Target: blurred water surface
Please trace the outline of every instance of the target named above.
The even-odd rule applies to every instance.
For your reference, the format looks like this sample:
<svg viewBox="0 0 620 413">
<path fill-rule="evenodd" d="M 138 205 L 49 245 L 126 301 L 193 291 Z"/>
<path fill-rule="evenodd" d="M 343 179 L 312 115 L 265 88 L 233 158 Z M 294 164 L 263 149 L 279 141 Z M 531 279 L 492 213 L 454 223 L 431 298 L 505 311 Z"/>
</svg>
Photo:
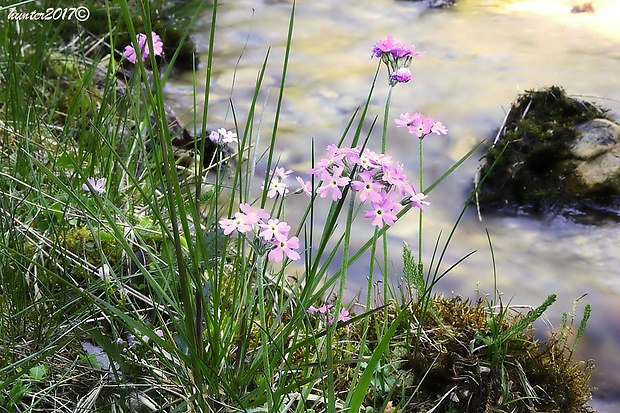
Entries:
<svg viewBox="0 0 620 413">
<path fill-rule="evenodd" d="M 428 53 L 412 64 L 413 80 L 408 84 L 395 87 L 390 114 L 421 112 L 443 122 L 450 130 L 447 136 L 429 136 L 425 141 L 425 183 L 430 183 L 481 140 L 492 136 L 519 92 L 559 84 L 571 95 L 581 96 L 609 108 L 617 120 L 620 116 L 620 1 L 594 1 L 596 13 L 570 13 L 573 2 L 552 0 L 520 1 L 461 0 L 453 10 L 429 10 L 414 2 L 383 0 L 301 0 L 297 2 L 292 48 L 282 112 L 279 120 L 277 150 L 281 164 L 302 174 L 311 166 L 310 143 L 314 141 L 319 159 L 328 143 L 336 143 L 355 109 L 365 101 L 378 61 L 370 59 L 372 44 L 389 34 Z M 582 357 L 596 359 L 597 368 L 593 384 L 599 387 L 593 404 L 602 412 L 620 411 L 620 316 L 620 232 L 617 224 L 582 225 L 558 217 L 484 216 L 480 222 L 473 209 L 466 214 L 446 254 L 444 269 L 472 250 L 479 251 L 457 267 L 439 284 L 437 291 L 471 297 L 493 292 L 493 270 L 486 229 L 492 238 L 499 287 L 504 303 L 537 306 L 551 293 L 558 293 L 558 302 L 547 312 L 552 324 L 557 325 L 563 312 L 571 312 L 573 299 L 588 293 L 578 304 L 580 310 L 587 301 L 594 308 Z M 291 8 L 290 4 L 252 0 L 228 1 L 219 6 L 208 122 L 232 126 L 230 99 L 243 126 L 258 72 L 269 49 L 268 67 L 258 101 L 261 107 L 255 120 L 265 146 L 271 133 Z M 424 254 L 427 263 L 439 233 L 445 239 L 468 196 L 481 153 L 477 153 L 428 196 L 432 204 L 425 213 Z M 168 99 L 188 123 L 193 122 L 194 92 L 199 100 L 204 92 L 204 63 L 194 77 L 187 73 L 168 82 Z M 391 125 L 387 152 L 404 164 L 410 180 L 418 180 L 418 139 Z M 410 214 L 397 223 L 389 235 L 394 271 L 398 276 L 402 242 L 417 250 L 417 214 Z M 368 263 L 359 261 L 351 269 L 348 280 L 350 297 L 365 288 Z M 370 118 L 382 115 L 388 87 L 383 67 L 372 100 Z M 208 14 L 192 34 L 206 63 L 210 18 Z M 293 224 L 308 201 L 300 196 L 290 199 L 286 220 Z M 354 249 L 373 233 L 368 220 L 356 222 Z M 381 130 L 377 126 L 369 147 L 379 151 Z M 201 101 L 197 101 L 197 119 L 200 123 Z"/>
</svg>

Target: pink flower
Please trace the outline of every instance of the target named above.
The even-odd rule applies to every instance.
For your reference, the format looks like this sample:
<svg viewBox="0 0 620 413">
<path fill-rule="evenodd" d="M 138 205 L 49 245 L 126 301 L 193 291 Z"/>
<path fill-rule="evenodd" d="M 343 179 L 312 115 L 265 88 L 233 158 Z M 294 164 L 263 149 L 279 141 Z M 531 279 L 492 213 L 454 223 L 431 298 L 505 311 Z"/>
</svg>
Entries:
<svg viewBox="0 0 620 413">
<path fill-rule="evenodd" d="M 140 32 L 137 36 L 137 43 L 141 53 L 142 61 L 146 60 L 150 54 L 149 46 L 147 36 Z M 152 32 L 151 35 L 152 40 L 154 49 L 153 54 L 156 56 L 161 56 L 163 53 L 163 43 L 158 35 L 154 32 Z M 123 56 L 127 57 L 128 61 L 135 64 L 137 61 L 137 55 L 136 51 L 132 45 L 127 45 L 123 53 Z"/>
<path fill-rule="evenodd" d="M 431 129 L 435 123 L 431 118 L 426 117 L 420 113 L 416 113 L 411 117 L 413 118 L 410 125 L 408 127 L 408 131 L 416 136 L 421 139 L 428 134 L 431 133 Z"/>
<path fill-rule="evenodd" d="M 330 309 L 334 307 L 333 303 L 329 303 L 331 304 L 326 304 L 318 308 L 313 307 L 315 306 L 310 306 L 307 310 L 307 312 L 311 314 L 317 312 L 321 314 L 327 314 Z"/>
<path fill-rule="evenodd" d="M 373 48 L 373 56 L 378 58 L 382 57 L 382 54 L 387 53 L 391 53 L 394 48 L 396 47 L 397 43 L 394 39 L 392 35 L 388 35 L 386 40 L 380 40 L 376 42 Z"/>
<path fill-rule="evenodd" d="M 382 196 L 380 190 L 386 186 L 378 182 L 374 181 L 373 174 L 369 171 L 364 171 L 359 174 L 360 181 L 352 181 L 351 186 L 354 190 L 359 191 L 360 195 L 360 201 L 365 202 L 368 198 L 372 203 L 377 203 L 382 201 Z"/>
<path fill-rule="evenodd" d="M 297 175 L 296 179 L 298 183 L 299 183 L 302 190 L 308 197 L 312 197 L 312 182 L 310 181 L 304 181 L 302 177 L 298 176 Z"/>
<path fill-rule="evenodd" d="M 410 196 L 410 201 L 412 204 L 412 206 L 416 207 L 422 210 L 422 211 L 426 211 L 424 205 L 430 205 L 430 203 L 426 201 L 423 200 L 427 198 L 427 195 L 423 194 L 422 191 Z"/>
<path fill-rule="evenodd" d="M 400 43 L 392 48 L 391 52 L 394 57 L 398 59 L 399 58 L 403 59 L 417 57 L 426 54 L 426 51 L 419 52 L 415 52 L 416 46 L 412 45 L 411 46 Z M 405 68 L 409 66 L 408 64 L 405 64 Z"/>
<path fill-rule="evenodd" d="M 248 232 L 252 230 L 252 224 L 253 224 L 246 214 L 240 212 L 236 212 L 233 219 L 222 218 L 219 222 L 219 226 L 223 229 L 224 235 L 229 235 L 236 230 L 241 233 Z"/>
<path fill-rule="evenodd" d="M 383 180 L 388 183 L 395 186 L 400 187 L 404 185 L 408 184 L 407 178 L 404 172 L 403 167 L 400 163 L 395 165 L 383 165 L 382 169 L 383 173 Z"/>
<path fill-rule="evenodd" d="M 286 196 L 288 193 L 288 184 L 282 181 L 273 178 L 270 183 L 269 188 L 267 195 L 268 198 L 274 198 L 279 195 L 282 196 Z M 261 188 L 264 189 L 264 181 Z"/>
<path fill-rule="evenodd" d="M 350 314 L 348 310 L 344 308 L 343 307 L 337 317 L 337 322 L 345 322 L 351 320 Z M 330 325 L 333 324 L 333 320 L 331 317 L 327 320 Z"/>
<path fill-rule="evenodd" d="M 406 83 L 410 81 L 411 79 L 411 72 L 408 68 L 402 67 L 403 68 L 399 68 L 391 74 L 391 79 L 392 79 L 399 83 Z"/>
<path fill-rule="evenodd" d="M 285 255 L 292 260 L 296 260 L 300 259 L 300 255 L 294 250 L 299 248 L 299 239 L 295 236 L 294 236 L 286 240 L 279 240 L 274 242 L 275 248 L 270 251 L 268 255 L 268 259 L 273 260 L 277 263 L 281 262 Z"/>
<path fill-rule="evenodd" d="M 413 121 L 414 117 L 407 112 L 402 114 L 399 117 L 399 119 L 395 119 L 395 123 L 397 124 L 397 127 L 406 127 L 410 126 Z"/>
<path fill-rule="evenodd" d="M 372 225 L 381 228 L 386 224 L 389 226 L 393 226 L 398 217 L 395 214 L 396 210 L 400 209 L 398 204 L 393 203 L 389 198 L 385 192 L 383 192 L 384 199 L 381 203 L 373 204 L 372 205 L 374 209 L 371 211 L 367 211 L 365 215 L 366 218 L 373 218 Z"/>
<path fill-rule="evenodd" d="M 293 171 L 291 170 L 286 170 L 281 167 L 279 167 L 274 170 L 271 170 L 270 173 L 271 177 L 267 194 L 267 198 L 274 198 L 279 195 L 282 196 L 286 196 L 289 192 L 288 188 L 288 184 L 284 182 Z M 265 184 L 264 180 L 260 189 L 265 189 Z"/>
<path fill-rule="evenodd" d="M 269 213 L 262 209 L 253 210 L 252 206 L 247 203 L 243 203 L 239 205 L 240 210 L 247 216 L 247 222 L 251 224 L 255 224 L 262 220 L 269 219 L 270 216 Z"/>
<path fill-rule="evenodd" d="M 358 165 L 365 170 L 372 169 L 379 167 L 380 161 L 380 155 L 367 148 L 360 154 L 359 151 L 351 152 L 348 158 L 351 163 Z"/>
<path fill-rule="evenodd" d="M 294 171 L 290 169 L 286 170 L 282 167 L 277 167 L 276 169 L 271 171 L 272 178 L 273 177 L 277 179 L 282 180 L 283 180 L 287 179 L 289 175 Z"/>
<path fill-rule="evenodd" d="M 350 148 L 340 148 L 337 146 L 332 144 L 327 147 L 328 155 L 327 157 L 320 160 L 315 167 L 307 171 L 310 175 L 322 175 L 326 171 L 335 166 L 344 166 L 343 159 L 350 157 L 352 149 Z"/>
<path fill-rule="evenodd" d="M 211 131 L 208 136 L 209 140 L 210 140 L 215 143 L 219 143 L 220 139 L 220 134 L 216 131 Z"/>
<path fill-rule="evenodd" d="M 93 191 L 100 195 L 102 195 L 106 193 L 106 189 L 105 188 L 107 180 L 105 177 L 101 178 L 100 178 L 95 181 L 95 178 L 91 177 L 90 176 L 87 180 L 90 185 L 91 186 Z M 90 191 L 90 190 L 89 186 L 85 183 L 83 184 L 82 185 L 82 189 L 86 191 Z"/>
<path fill-rule="evenodd" d="M 339 187 L 343 187 L 349 183 L 350 179 L 347 177 L 341 177 L 341 173 L 343 172 L 343 168 L 338 166 L 334 166 L 332 175 L 327 171 L 323 171 L 321 178 L 321 180 L 324 184 L 315 191 L 323 198 L 327 197 L 331 191 L 332 200 L 336 201 L 342 198 L 342 193 Z"/>
<path fill-rule="evenodd" d="M 288 237 L 288 234 L 291 228 L 286 222 L 282 222 L 277 219 L 269 219 L 267 223 L 258 224 L 262 231 L 258 234 L 262 237 L 268 242 L 275 238 L 278 241 L 286 241 Z"/>
<path fill-rule="evenodd" d="M 448 130 L 447 129 L 441 122 L 438 121 L 434 123 L 431 129 L 431 132 L 436 134 L 439 135 L 443 134 L 447 134 Z"/>
</svg>

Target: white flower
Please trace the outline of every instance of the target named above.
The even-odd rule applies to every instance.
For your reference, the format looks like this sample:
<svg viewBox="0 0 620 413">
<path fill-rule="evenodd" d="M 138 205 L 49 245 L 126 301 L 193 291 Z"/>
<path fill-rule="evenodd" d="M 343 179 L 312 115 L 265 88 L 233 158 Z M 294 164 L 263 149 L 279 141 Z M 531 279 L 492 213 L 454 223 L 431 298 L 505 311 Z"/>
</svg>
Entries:
<svg viewBox="0 0 620 413">
<path fill-rule="evenodd" d="M 220 128 L 219 130 L 218 128 L 218 132 L 222 137 L 222 142 L 227 144 L 232 143 L 237 143 L 238 141 L 237 137 L 237 133 L 236 133 L 232 131 L 228 131 L 224 128 Z"/>
</svg>

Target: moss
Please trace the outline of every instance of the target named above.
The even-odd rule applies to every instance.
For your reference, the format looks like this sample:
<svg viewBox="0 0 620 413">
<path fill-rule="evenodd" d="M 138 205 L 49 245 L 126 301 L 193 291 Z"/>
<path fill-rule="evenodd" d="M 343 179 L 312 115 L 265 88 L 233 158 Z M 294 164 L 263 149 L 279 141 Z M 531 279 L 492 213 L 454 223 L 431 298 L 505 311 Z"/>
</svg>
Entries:
<svg viewBox="0 0 620 413">
<path fill-rule="evenodd" d="M 479 336 L 489 334 L 487 305 L 480 301 L 473 303 L 459 298 L 447 299 L 436 296 L 431 302 L 431 311 L 423 318 L 417 305 L 410 307 L 411 314 L 403 321 L 393 340 L 385 363 L 391 367 L 381 369 L 382 379 L 375 379 L 366 400 L 366 406 L 371 406 L 377 411 L 389 401 L 406 412 L 428 411 L 436 406 L 434 412 L 488 412 L 493 411 L 570 412 L 580 413 L 594 411 L 587 405 L 591 395 L 588 385 L 592 367 L 583 363 L 575 363 L 565 342 L 554 337 L 542 344 L 534 336 L 534 330 L 531 326 L 517 333 L 507 341 L 504 349 L 506 357 L 499 363 L 493 361 L 490 352 L 480 341 Z M 338 369 L 337 391 L 349 391 L 353 367 L 341 363 Z M 334 351 L 334 359 L 348 359 L 352 357 L 346 344 Z M 507 330 L 521 319 L 519 314 L 504 319 L 503 330 Z M 372 315 L 371 324 L 384 322 L 385 312 L 380 311 Z M 362 333 L 353 329 L 343 343 L 357 342 L 356 337 Z M 419 337 L 417 320 L 425 319 Z M 369 350 L 372 351 L 374 338 L 369 333 Z M 391 308 L 387 318 L 393 319 L 396 313 Z M 382 381 L 390 386 L 381 389 Z"/>
<path fill-rule="evenodd" d="M 575 126 L 586 121 L 598 118 L 609 118 L 607 111 L 591 103 L 570 98 L 561 87 L 553 86 L 539 91 L 528 91 L 519 97 L 512 107 L 500 132 L 500 139 L 486 151 L 480 176 L 484 179 L 478 190 L 480 206 L 484 210 L 522 210 L 533 213 L 572 207 L 581 201 L 564 183 L 571 164 L 563 161 L 568 159 L 567 144 L 575 138 Z"/>
</svg>

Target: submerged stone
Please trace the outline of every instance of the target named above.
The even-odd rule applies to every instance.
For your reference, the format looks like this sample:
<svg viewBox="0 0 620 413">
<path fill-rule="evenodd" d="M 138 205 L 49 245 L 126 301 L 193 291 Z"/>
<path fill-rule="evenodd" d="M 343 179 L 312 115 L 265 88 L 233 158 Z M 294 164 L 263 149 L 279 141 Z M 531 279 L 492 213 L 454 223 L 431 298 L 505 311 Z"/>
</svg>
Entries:
<svg viewBox="0 0 620 413">
<path fill-rule="evenodd" d="M 456 2 L 456 0 L 407 0 L 409 1 L 422 2 L 427 6 L 430 8 L 446 8 L 454 6 Z"/>
<path fill-rule="evenodd" d="M 587 216 L 592 223 L 603 217 L 620 221 L 620 127 L 607 115 L 608 111 L 591 103 L 569 97 L 562 88 L 555 86 L 537 91 L 529 91 L 519 97 L 510 110 L 492 145 L 486 151 L 480 171 L 477 191 L 479 208 L 483 211 L 492 211 L 538 213 L 559 213 L 579 219 Z"/>
</svg>

